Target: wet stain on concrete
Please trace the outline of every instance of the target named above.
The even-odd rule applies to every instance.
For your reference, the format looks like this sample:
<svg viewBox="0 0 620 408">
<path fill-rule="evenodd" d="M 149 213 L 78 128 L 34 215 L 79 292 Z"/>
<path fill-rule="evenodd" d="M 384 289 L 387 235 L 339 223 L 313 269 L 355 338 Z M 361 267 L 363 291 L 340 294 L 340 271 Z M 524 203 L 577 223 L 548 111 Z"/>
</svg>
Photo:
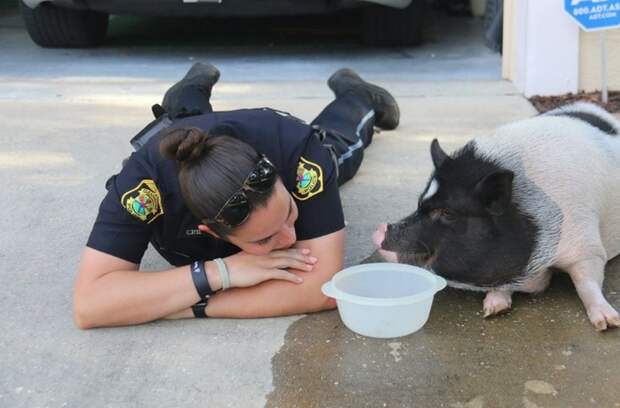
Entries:
<svg viewBox="0 0 620 408">
<path fill-rule="evenodd" d="M 372 339 L 357 335 L 344 327 L 336 311 L 309 315 L 295 322 L 288 330 L 283 347 L 272 360 L 274 391 L 268 396 L 267 407 L 491 407 L 543 407 L 547 408 L 620 407 L 620 375 L 620 329 L 598 334 L 589 322 L 568 275 L 560 273 L 553 278 L 550 289 L 538 296 L 515 294 L 512 309 L 508 314 L 489 319 L 482 319 L 482 294 L 449 288 L 437 294 L 428 323 L 417 333 L 398 339 Z M 607 267 L 605 294 L 610 302 L 620 309 L 620 258 L 615 258 Z"/>
<path fill-rule="evenodd" d="M 548 383 L 544 381 L 536 380 L 529 380 L 524 384 L 526 392 L 528 391 L 537 394 L 550 394 L 555 396 L 558 394 L 553 385 Z"/>
<path fill-rule="evenodd" d="M 459 403 L 451 404 L 450 408 L 483 408 L 485 407 L 484 398 L 485 397 L 479 396 L 464 404 L 463 403 Z"/>
</svg>

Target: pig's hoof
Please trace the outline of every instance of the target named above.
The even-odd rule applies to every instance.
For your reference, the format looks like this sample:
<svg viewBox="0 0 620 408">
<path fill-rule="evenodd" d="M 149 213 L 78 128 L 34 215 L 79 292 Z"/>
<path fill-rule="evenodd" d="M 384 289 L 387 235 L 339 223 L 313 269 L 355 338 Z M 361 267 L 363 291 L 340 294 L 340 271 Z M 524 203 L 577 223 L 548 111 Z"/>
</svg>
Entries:
<svg viewBox="0 0 620 408">
<path fill-rule="evenodd" d="M 486 318 L 506 313 L 510 310 L 510 306 L 499 306 L 494 307 L 483 306 L 483 317 Z"/>
<path fill-rule="evenodd" d="M 489 292 L 486 296 L 483 302 L 483 314 L 484 318 L 504 313 L 510 310 L 512 302 L 509 295 L 501 294 L 497 292 Z"/>
<path fill-rule="evenodd" d="M 615 327 L 620 327 L 620 315 L 610 304 L 606 304 L 589 307 L 587 311 L 588 316 L 591 322 L 594 326 L 597 331 L 603 331 Z"/>
</svg>

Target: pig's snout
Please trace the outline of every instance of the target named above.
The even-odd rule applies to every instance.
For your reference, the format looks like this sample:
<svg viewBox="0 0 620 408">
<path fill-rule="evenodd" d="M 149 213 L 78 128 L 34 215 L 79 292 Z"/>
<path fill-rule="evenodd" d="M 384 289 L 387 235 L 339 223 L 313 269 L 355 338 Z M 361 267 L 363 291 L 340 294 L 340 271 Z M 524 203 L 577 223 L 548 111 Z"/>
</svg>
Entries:
<svg viewBox="0 0 620 408">
<path fill-rule="evenodd" d="M 373 234 L 373 241 L 377 248 L 379 253 L 386 261 L 391 262 L 398 262 L 397 256 L 396 252 L 389 251 L 382 249 L 382 245 L 385 240 L 387 231 L 387 223 L 383 223 L 378 226 L 377 230 Z"/>
<path fill-rule="evenodd" d="M 385 236 L 387 231 L 387 224 L 385 223 L 381 223 L 373 234 L 373 241 L 376 246 L 376 247 L 380 249 L 384 240 L 385 240 Z"/>
</svg>

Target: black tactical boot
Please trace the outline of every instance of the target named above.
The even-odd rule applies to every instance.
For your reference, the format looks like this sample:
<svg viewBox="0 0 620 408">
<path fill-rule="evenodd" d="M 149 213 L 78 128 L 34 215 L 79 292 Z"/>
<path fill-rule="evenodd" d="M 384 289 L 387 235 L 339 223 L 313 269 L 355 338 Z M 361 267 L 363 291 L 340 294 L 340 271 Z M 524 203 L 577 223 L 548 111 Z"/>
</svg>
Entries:
<svg viewBox="0 0 620 408">
<path fill-rule="evenodd" d="M 194 64 L 184 77 L 167 91 L 162 102 L 162 107 L 172 119 L 198 114 L 210 110 L 210 105 L 209 101 L 211 94 L 211 89 L 218 80 L 220 75 L 219 70 L 211 64 L 199 62 Z"/>
<path fill-rule="evenodd" d="M 337 97 L 348 92 L 357 94 L 370 100 L 376 115 L 375 125 L 385 130 L 390 130 L 394 129 L 398 126 L 400 114 L 398 105 L 394 97 L 385 89 L 365 81 L 354 71 L 346 67 L 335 72 L 328 80 L 328 85 Z"/>
</svg>

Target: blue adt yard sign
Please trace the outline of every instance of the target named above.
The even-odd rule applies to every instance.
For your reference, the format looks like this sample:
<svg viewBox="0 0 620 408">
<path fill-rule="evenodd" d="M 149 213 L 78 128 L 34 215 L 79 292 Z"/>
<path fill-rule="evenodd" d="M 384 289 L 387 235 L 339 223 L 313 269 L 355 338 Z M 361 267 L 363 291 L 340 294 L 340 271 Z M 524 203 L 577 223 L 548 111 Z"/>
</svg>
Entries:
<svg viewBox="0 0 620 408">
<path fill-rule="evenodd" d="M 612 28 L 620 26 L 620 0 L 564 0 L 564 10 L 586 31 L 591 31 Z"/>
</svg>

